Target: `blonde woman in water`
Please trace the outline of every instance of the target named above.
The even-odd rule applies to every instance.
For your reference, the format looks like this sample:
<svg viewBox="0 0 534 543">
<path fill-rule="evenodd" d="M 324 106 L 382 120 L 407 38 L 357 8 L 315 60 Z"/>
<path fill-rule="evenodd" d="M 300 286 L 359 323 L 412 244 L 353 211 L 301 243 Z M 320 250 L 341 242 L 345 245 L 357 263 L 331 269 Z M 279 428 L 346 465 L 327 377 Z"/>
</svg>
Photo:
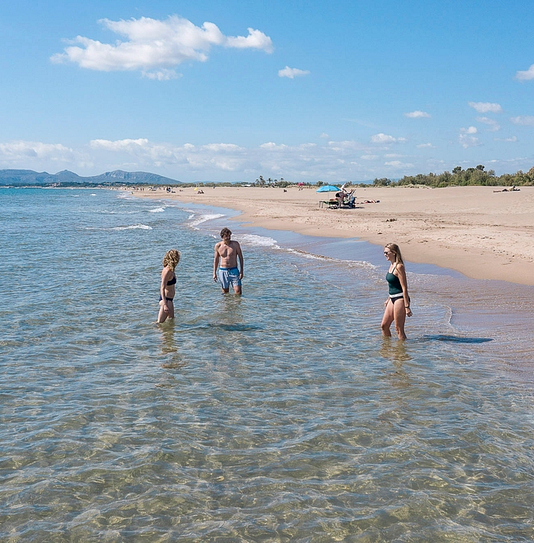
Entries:
<svg viewBox="0 0 534 543">
<path fill-rule="evenodd" d="M 174 308 L 173 301 L 175 294 L 175 288 L 176 280 L 175 269 L 179 262 L 181 254 L 178 250 L 172 249 L 167 252 L 163 259 L 163 269 L 161 273 L 160 296 L 160 308 L 158 316 L 157 323 L 161 323 L 165 322 L 167 318 L 174 318 Z"/>
<path fill-rule="evenodd" d="M 405 267 L 399 247 L 393 243 L 387 243 L 384 248 L 384 255 L 390 263 L 390 267 L 386 276 L 389 286 L 389 296 L 385 302 L 385 309 L 381 325 L 383 335 L 387 337 L 391 337 L 390 327 L 393 321 L 395 322 L 395 328 L 399 339 L 404 340 L 406 339 L 404 328 L 406 317 L 412 316 L 406 276 Z"/>
</svg>

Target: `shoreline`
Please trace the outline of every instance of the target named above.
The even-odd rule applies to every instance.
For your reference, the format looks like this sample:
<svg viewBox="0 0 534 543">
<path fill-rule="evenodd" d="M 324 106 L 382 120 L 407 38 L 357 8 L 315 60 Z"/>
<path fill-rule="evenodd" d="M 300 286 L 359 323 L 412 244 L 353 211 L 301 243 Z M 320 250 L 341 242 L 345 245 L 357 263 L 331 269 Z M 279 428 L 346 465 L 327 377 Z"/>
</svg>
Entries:
<svg viewBox="0 0 534 543">
<path fill-rule="evenodd" d="M 320 206 L 320 202 L 330 199 L 332 193 L 317 193 L 314 187 L 294 188 L 227 187 L 204 188 L 201 195 L 193 188 L 176 188 L 170 193 L 163 188 L 154 190 L 142 190 L 130 186 L 131 194 L 137 197 L 161 200 L 168 200 L 228 208 L 241 213 L 232 220 L 272 230 L 284 230 L 306 235 L 330 238 L 356 238 L 381 246 L 391 241 L 399 245 L 406 260 L 416 263 L 431 264 L 454 270 L 472 279 L 500 280 L 512 283 L 534 286 L 534 187 L 523 187 L 517 192 L 496 192 L 500 187 L 448 187 L 444 188 L 410 187 L 355 187 L 356 207 L 352 209 L 330 209 Z"/>
</svg>

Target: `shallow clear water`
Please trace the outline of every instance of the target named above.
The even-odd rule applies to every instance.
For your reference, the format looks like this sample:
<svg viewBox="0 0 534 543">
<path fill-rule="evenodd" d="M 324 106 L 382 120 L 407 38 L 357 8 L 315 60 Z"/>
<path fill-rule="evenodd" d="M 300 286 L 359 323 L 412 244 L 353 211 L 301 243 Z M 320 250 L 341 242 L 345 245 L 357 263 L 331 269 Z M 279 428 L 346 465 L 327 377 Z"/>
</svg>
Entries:
<svg viewBox="0 0 534 543">
<path fill-rule="evenodd" d="M 408 342 L 381 339 L 379 327 L 385 291 L 385 267 L 371 246 L 355 241 L 331 242 L 239 227 L 220 210 L 133 199 L 114 191 L 4 189 L 0 191 L 1 272 L 0 407 L 0 541 L 29 541 L 529 541 L 534 539 L 534 446 L 532 323 L 525 300 L 534 289 L 501 283 L 479 282 L 408 264 L 415 316 L 407 321 Z M 211 277 L 215 233 L 228 223 L 243 246 L 246 268 L 243 297 L 223 296 Z M 175 323 L 155 324 L 162 255 L 171 247 L 180 248 Z"/>
</svg>

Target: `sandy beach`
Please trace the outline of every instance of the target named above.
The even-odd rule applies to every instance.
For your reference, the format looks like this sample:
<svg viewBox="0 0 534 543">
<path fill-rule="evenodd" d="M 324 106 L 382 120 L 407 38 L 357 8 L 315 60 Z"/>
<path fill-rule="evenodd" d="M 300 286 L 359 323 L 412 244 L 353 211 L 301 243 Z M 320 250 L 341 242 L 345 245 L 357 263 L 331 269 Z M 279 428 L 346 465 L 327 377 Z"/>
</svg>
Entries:
<svg viewBox="0 0 534 543">
<path fill-rule="evenodd" d="M 518 192 L 502 192 L 502 187 L 469 186 L 440 188 L 413 187 L 355 188 L 356 208 L 331 209 L 320 203 L 333 197 L 333 193 L 317 193 L 315 188 L 286 188 L 232 187 L 203 188 L 203 195 L 193 188 L 176 189 L 170 194 L 165 189 L 149 190 L 131 190 L 138 197 L 161 199 L 175 199 L 185 203 L 196 203 L 230 208 L 241 212 L 238 221 L 273 230 L 288 230 L 308 235 L 327 237 L 355 237 L 380 245 L 390 242 L 398 243 L 407 261 L 433 264 L 455 270 L 471 278 L 499 280 L 534 286 L 534 187 L 522 187 Z"/>
</svg>

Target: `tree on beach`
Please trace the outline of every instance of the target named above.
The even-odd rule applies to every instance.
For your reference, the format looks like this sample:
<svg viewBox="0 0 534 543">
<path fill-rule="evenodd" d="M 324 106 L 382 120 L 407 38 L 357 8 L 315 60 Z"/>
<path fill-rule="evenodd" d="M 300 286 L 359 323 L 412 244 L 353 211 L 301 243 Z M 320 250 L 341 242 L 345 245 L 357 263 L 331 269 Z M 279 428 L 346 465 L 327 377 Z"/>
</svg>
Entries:
<svg viewBox="0 0 534 543">
<path fill-rule="evenodd" d="M 391 181 L 388 185 L 387 180 L 381 179 L 376 179 L 374 184 L 380 186 L 394 186 L 421 185 L 433 187 L 460 186 L 493 186 L 534 185 L 534 167 L 530 169 L 528 173 L 524 173 L 520 170 L 515 174 L 504 174 L 500 176 L 496 176 L 494 170 L 486 170 L 484 165 L 479 164 L 475 167 L 470 167 L 464 170 L 459 166 L 452 169 L 452 172 L 446 171 L 440 174 L 428 173 L 430 174 L 418 174 L 414 176 L 405 176 L 396 182 Z"/>
<path fill-rule="evenodd" d="M 388 186 L 392 184 L 392 182 L 390 179 L 386 178 L 375 178 L 374 182 L 373 180 L 373 185 L 376 186 Z"/>
</svg>

